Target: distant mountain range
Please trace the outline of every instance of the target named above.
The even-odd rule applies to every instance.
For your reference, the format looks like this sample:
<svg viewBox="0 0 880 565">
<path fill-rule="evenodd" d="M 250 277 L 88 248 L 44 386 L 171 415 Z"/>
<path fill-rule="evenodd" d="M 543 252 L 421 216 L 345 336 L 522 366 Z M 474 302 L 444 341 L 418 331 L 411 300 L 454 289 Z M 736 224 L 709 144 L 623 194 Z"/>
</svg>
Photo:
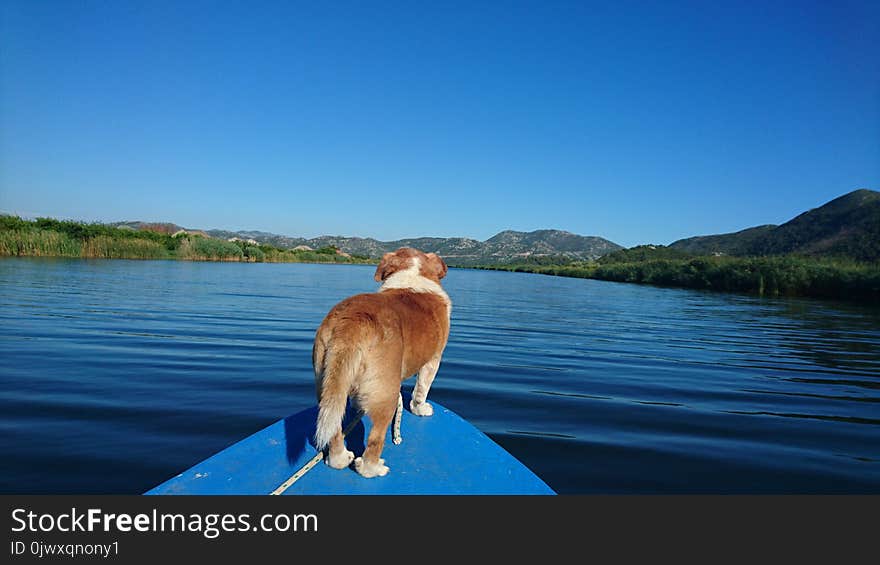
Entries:
<svg viewBox="0 0 880 565">
<path fill-rule="evenodd" d="M 841 196 L 819 207 L 803 213 L 781 225 L 767 225 L 750 228 L 733 233 L 693 237 L 676 241 L 668 247 L 697 255 L 722 254 L 743 256 L 750 255 L 776 255 L 790 253 L 809 255 L 840 255 L 863 261 L 880 261 L 880 192 L 864 189 L 860 189 Z"/>
<path fill-rule="evenodd" d="M 183 229 L 190 233 L 201 232 L 215 238 L 252 240 L 284 249 L 306 246 L 316 249 L 332 245 L 349 254 L 379 258 L 385 253 L 406 246 L 437 253 L 453 266 L 462 266 L 509 263 L 537 257 L 552 257 L 573 260 L 593 260 L 623 247 L 603 238 L 594 236 L 582 236 L 559 230 L 539 230 L 530 232 L 504 231 L 485 241 L 459 237 L 444 238 L 434 237 L 411 238 L 392 241 L 381 241 L 371 238 L 336 236 L 322 236 L 310 239 L 280 235 L 261 231 L 194 230 L 168 223 L 120 222 L 113 225 L 135 229 L 151 229 L 171 234 Z"/>
<path fill-rule="evenodd" d="M 558 230 L 539 230 L 531 232 L 504 231 L 485 241 L 459 237 L 444 238 L 432 237 L 411 238 L 392 241 L 381 241 L 371 238 L 324 236 L 310 239 L 294 238 L 252 231 L 232 232 L 209 230 L 210 235 L 227 239 L 232 237 L 249 238 L 283 248 L 290 248 L 305 244 L 314 249 L 327 246 L 334 246 L 350 254 L 379 258 L 385 253 L 405 246 L 439 254 L 451 265 L 463 266 L 496 263 L 507 263 L 535 256 L 557 256 L 578 260 L 591 260 L 623 247 L 600 237 L 578 235 Z"/>
<path fill-rule="evenodd" d="M 740 256 L 794 253 L 812 255 L 840 255 L 863 261 L 880 261 L 880 192 L 861 188 L 837 198 L 818 208 L 810 210 L 781 225 L 762 225 L 732 233 L 692 237 L 675 241 L 667 248 L 695 255 L 719 254 Z M 215 238 L 252 240 L 284 249 L 306 246 L 315 249 L 332 245 L 347 253 L 375 258 L 405 245 L 440 254 L 452 266 L 463 266 L 500 264 L 539 260 L 594 260 L 624 247 L 598 236 L 583 236 L 559 230 L 540 230 L 529 232 L 503 231 L 485 241 L 459 237 L 446 238 L 428 237 L 381 241 L 371 238 L 324 236 L 308 239 L 257 231 L 185 230 L 191 233 L 203 233 Z M 121 222 L 113 225 L 173 233 L 184 228 L 175 224 L 149 224 L 141 222 Z"/>
</svg>

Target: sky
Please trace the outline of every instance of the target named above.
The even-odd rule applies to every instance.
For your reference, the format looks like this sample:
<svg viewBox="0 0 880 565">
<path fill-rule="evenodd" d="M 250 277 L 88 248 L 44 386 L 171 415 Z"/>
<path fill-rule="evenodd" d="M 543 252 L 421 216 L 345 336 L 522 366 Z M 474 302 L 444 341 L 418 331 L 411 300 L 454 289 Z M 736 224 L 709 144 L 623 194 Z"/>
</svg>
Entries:
<svg viewBox="0 0 880 565">
<path fill-rule="evenodd" d="M 343 235 L 392 239 L 423 236 L 487 238 L 502 230 L 560 229 L 632 246 L 781 222 L 857 188 L 880 188 L 880 3 L 873 2 L 450 2 L 125 2 L 4 0 L 0 5 L 0 212 L 93 221 L 171 221 L 189 228 L 254 229 L 294 236 Z"/>
</svg>

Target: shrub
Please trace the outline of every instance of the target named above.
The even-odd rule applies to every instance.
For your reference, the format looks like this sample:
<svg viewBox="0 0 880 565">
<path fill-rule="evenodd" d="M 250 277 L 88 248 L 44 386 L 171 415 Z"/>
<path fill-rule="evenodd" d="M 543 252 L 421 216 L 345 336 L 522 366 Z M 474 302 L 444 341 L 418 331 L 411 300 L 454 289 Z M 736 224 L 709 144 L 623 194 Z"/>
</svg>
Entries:
<svg viewBox="0 0 880 565">
<path fill-rule="evenodd" d="M 182 259 L 195 260 L 230 261 L 241 260 L 244 254 L 241 248 L 234 243 L 223 240 L 198 236 L 188 236 L 181 239 L 178 251 L 178 257 Z"/>
<path fill-rule="evenodd" d="M 247 260 L 255 262 L 262 262 L 265 258 L 265 254 L 262 249 L 256 246 L 250 245 L 244 246 L 243 253 Z"/>
</svg>

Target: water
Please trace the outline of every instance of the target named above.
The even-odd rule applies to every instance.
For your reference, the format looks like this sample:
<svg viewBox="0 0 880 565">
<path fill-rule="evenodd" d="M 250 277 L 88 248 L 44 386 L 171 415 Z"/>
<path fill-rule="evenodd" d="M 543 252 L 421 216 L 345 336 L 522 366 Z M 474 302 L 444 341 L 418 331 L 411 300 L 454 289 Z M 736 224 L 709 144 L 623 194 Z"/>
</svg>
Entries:
<svg viewBox="0 0 880 565">
<path fill-rule="evenodd" d="M 444 284 L 454 303 L 451 339 L 430 396 L 472 422 L 562 493 L 880 493 L 880 311 L 876 307 L 805 300 L 768 299 L 523 274 L 450 269 Z M 370 266 L 2 259 L 0 273 L 0 493 L 139 493 L 278 419 L 315 403 L 310 355 L 314 331 L 331 305 L 351 294 L 375 290 Z"/>
</svg>

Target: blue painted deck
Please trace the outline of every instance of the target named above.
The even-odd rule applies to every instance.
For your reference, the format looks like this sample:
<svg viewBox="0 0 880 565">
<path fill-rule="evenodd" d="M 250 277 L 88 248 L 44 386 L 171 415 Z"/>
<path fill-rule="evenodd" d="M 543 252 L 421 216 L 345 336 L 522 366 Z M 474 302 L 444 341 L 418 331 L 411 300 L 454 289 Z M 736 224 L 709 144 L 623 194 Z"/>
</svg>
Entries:
<svg viewBox="0 0 880 565">
<path fill-rule="evenodd" d="M 484 434 L 453 412 L 432 401 L 434 416 L 418 417 L 404 409 L 402 427 L 403 444 L 392 444 L 390 427 L 382 456 L 390 468 L 389 475 L 365 480 L 352 469 L 335 470 L 321 462 L 288 489 L 284 494 L 310 494 L 314 495 L 355 494 L 556 494 L 541 479 Z M 316 452 L 312 441 L 317 413 L 316 407 L 291 415 L 244 439 L 152 489 L 144 494 L 269 494 L 312 458 Z M 346 439 L 347 446 L 359 457 L 363 452 L 371 424 L 366 415 L 353 429 Z"/>
</svg>

